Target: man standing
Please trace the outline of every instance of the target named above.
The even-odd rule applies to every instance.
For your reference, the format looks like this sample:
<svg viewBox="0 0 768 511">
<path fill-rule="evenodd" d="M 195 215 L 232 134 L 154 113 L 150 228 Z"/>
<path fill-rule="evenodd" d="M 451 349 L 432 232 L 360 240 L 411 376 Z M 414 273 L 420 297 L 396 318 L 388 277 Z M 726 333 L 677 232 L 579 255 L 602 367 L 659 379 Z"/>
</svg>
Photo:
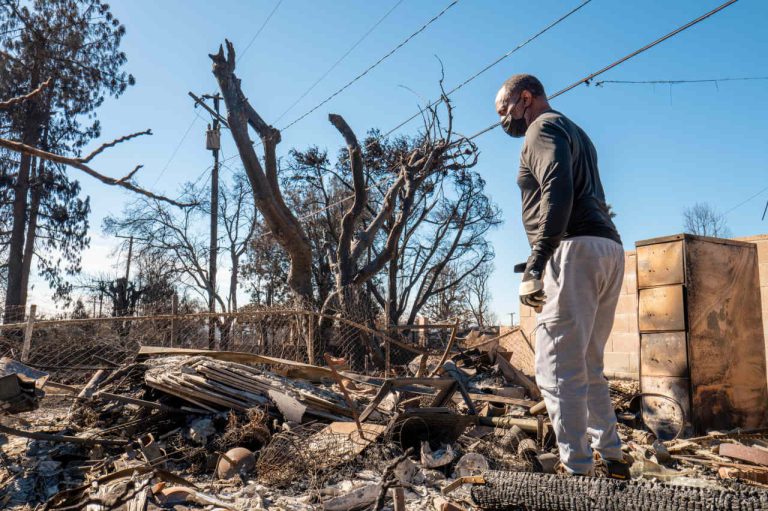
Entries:
<svg viewBox="0 0 768 511">
<path fill-rule="evenodd" d="M 496 106 L 504 131 L 512 137 L 524 137 L 517 182 L 522 192 L 522 217 L 532 252 L 526 264 L 520 289 L 520 301 L 539 311 L 536 335 L 536 379 L 543 396 L 557 440 L 562 465 L 569 474 L 588 475 L 593 474 L 592 449 L 598 452 L 612 477 L 629 478 L 628 466 L 624 464 L 607 382 L 603 375 L 604 348 L 611 329 L 624 272 L 624 254 L 620 237 L 611 219 L 598 172 L 596 149 L 584 131 L 564 115 L 551 109 L 540 81 L 532 75 L 518 74 L 506 80 L 496 96 Z"/>
</svg>

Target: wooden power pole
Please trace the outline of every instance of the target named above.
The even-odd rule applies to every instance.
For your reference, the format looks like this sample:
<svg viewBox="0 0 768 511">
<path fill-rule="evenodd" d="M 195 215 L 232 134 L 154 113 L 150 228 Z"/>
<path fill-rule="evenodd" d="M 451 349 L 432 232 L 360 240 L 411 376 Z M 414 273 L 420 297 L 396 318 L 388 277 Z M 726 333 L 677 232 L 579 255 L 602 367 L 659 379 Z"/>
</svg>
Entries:
<svg viewBox="0 0 768 511">
<path fill-rule="evenodd" d="M 216 288 L 217 261 L 218 215 L 219 183 L 220 126 L 229 127 L 220 114 L 220 102 L 223 98 L 219 93 L 213 94 L 205 94 L 200 97 L 189 91 L 189 95 L 195 102 L 195 106 L 200 106 L 210 113 L 212 118 L 212 125 L 209 124 L 206 136 L 206 149 L 212 151 L 214 161 L 211 178 L 210 221 L 209 275 L 208 292 L 208 305 L 209 313 L 214 314 L 216 310 L 215 292 Z M 209 349 L 215 349 L 215 341 L 216 319 L 210 315 L 209 322 Z M 213 108 L 209 107 L 205 102 L 206 98 L 213 101 Z"/>
</svg>

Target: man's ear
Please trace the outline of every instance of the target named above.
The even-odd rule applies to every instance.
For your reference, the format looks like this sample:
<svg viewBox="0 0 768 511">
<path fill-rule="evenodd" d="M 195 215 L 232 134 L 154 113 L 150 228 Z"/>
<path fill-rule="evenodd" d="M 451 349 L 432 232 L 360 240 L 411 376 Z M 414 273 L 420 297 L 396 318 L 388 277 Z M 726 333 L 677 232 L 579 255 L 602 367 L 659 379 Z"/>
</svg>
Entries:
<svg viewBox="0 0 768 511">
<path fill-rule="evenodd" d="M 533 100 L 533 96 L 531 92 L 527 90 L 523 90 L 521 94 L 521 98 L 523 99 L 523 107 L 528 107 L 532 106 Z"/>
</svg>

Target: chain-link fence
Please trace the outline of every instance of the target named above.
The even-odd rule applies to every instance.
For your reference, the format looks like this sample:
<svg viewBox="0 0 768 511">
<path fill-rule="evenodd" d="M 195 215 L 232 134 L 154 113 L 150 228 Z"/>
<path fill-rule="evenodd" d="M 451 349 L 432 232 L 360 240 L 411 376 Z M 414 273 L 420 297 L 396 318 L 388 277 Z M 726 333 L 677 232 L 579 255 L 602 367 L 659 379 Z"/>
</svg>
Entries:
<svg viewBox="0 0 768 511">
<path fill-rule="evenodd" d="M 62 383 L 82 383 L 96 370 L 117 367 L 134 358 L 140 346 L 152 346 L 237 351 L 283 358 L 301 362 L 322 364 L 325 353 L 346 359 L 352 369 L 364 371 L 407 362 L 424 352 L 441 352 L 450 332 L 431 336 L 428 343 L 421 337 L 395 329 L 384 331 L 338 316 L 327 315 L 307 310 L 266 308 L 261 310 L 249 309 L 245 312 L 216 314 L 200 313 L 172 315 L 56 319 L 49 314 L 29 313 L 19 317 L 20 321 L 0 325 L 0 356 L 10 356 L 51 374 L 53 379 Z"/>
</svg>

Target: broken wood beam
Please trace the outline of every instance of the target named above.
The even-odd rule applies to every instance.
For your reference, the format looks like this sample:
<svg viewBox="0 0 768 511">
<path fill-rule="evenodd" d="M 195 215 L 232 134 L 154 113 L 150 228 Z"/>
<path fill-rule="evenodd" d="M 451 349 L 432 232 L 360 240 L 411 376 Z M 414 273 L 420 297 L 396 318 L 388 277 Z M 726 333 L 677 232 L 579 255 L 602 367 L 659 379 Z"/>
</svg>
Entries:
<svg viewBox="0 0 768 511">
<path fill-rule="evenodd" d="M 469 393 L 469 397 L 473 400 L 477 401 L 501 403 L 529 408 L 536 406 L 536 402 L 530 400 L 506 397 L 488 393 Z"/>
<path fill-rule="evenodd" d="M 536 400 L 541 399 L 541 393 L 536 384 L 536 383 L 516 368 L 507 360 L 501 355 L 497 353 L 495 362 L 499 367 L 499 369 L 507 380 L 525 387 L 530 397 Z"/>
<path fill-rule="evenodd" d="M 458 331 L 459 323 L 459 318 L 456 318 L 451 335 L 444 351 L 439 362 L 435 368 L 429 376 L 432 377 L 436 376 L 437 372 L 441 369 L 447 360 L 450 352 L 456 340 Z"/>
<path fill-rule="evenodd" d="M 285 359 L 242 352 L 220 351 L 214 351 L 202 349 L 178 348 L 173 348 L 150 346 L 143 346 L 139 348 L 138 357 L 165 356 L 205 356 L 216 360 L 246 364 L 260 364 L 286 367 L 289 371 L 291 376 L 306 379 L 312 381 L 319 381 L 333 378 L 331 370 L 327 368 L 293 361 Z"/>
<path fill-rule="evenodd" d="M 758 465 L 768 467 L 768 451 L 735 443 L 720 443 L 718 451 L 719 455 L 735 459 L 752 463 Z"/>
<path fill-rule="evenodd" d="M 333 359 L 329 353 L 324 353 L 324 359 L 326 362 L 341 390 L 344 398 L 351 411 L 352 417 L 361 436 L 364 438 L 364 434 L 359 417 L 359 414 L 356 403 L 349 394 L 345 386 L 342 378 L 335 368 Z"/>
<path fill-rule="evenodd" d="M 0 433 L 43 441 L 63 443 L 72 443 L 86 445 L 120 446 L 129 444 L 129 440 L 117 439 L 85 438 L 79 437 L 21 430 L 0 424 Z"/>
<path fill-rule="evenodd" d="M 515 426 L 526 432 L 536 434 L 539 428 L 538 422 L 536 419 L 512 417 L 508 416 L 496 417 L 489 417 L 477 416 L 477 422 L 481 425 L 509 429 Z"/>
<path fill-rule="evenodd" d="M 393 511 L 406 511 L 406 503 L 404 489 L 401 487 L 397 487 L 392 489 Z"/>
</svg>

